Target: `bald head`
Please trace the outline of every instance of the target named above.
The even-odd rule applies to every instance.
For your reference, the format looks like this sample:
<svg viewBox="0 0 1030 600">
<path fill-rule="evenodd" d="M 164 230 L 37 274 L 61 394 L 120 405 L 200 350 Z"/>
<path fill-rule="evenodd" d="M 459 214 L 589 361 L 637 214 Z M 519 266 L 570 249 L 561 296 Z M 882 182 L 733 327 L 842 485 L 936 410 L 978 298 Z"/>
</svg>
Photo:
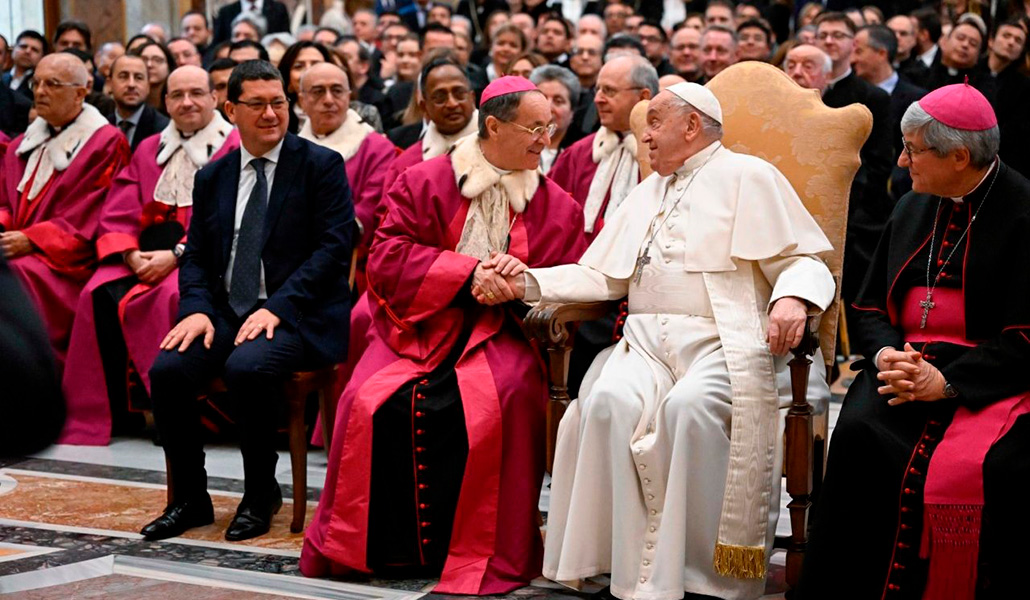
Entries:
<svg viewBox="0 0 1030 600">
<path fill-rule="evenodd" d="M 598 76 L 595 98 L 600 123 L 609 130 L 619 132 L 629 131 L 630 126 L 630 113 L 638 101 L 651 99 L 659 92 L 658 73 L 646 58 L 636 55 L 621 55 L 611 59 L 604 64 Z"/>
<path fill-rule="evenodd" d="M 209 74 L 202 68 L 190 65 L 176 68 L 167 78 L 165 101 L 167 110 L 177 129 L 184 133 L 191 133 L 206 127 L 213 119 L 216 106 L 216 99 Z"/>
<path fill-rule="evenodd" d="M 793 80 L 804 88 L 817 90 L 821 93 L 826 89 L 833 66 L 831 57 L 821 49 L 813 45 L 803 44 L 789 50 L 784 65 L 784 69 Z"/>
<path fill-rule="evenodd" d="M 89 74 L 81 60 L 73 55 L 65 53 L 57 53 L 43 57 L 37 65 L 33 78 L 36 83 L 34 92 L 37 114 L 53 127 L 62 127 L 77 117 L 81 111 L 83 101 L 88 91 Z"/>
<path fill-rule="evenodd" d="M 335 132 L 346 121 L 350 99 L 350 86 L 345 72 L 337 65 L 327 62 L 313 64 L 302 74 L 299 84 L 299 101 L 309 120 L 313 133 L 320 136 Z"/>
<path fill-rule="evenodd" d="M 211 91 L 209 74 L 203 68 L 191 65 L 186 65 L 177 68 L 170 74 L 167 80 L 167 84 L 169 92 L 179 87 L 184 83 L 189 83 L 193 85 L 199 84 L 199 87 L 206 87 L 207 91 Z"/>
<path fill-rule="evenodd" d="M 74 82 L 84 86 L 88 82 L 89 75 L 82 60 L 69 53 L 56 53 L 45 56 L 41 59 L 36 68 L 36 73 L 44 72 L 48 73 L 47 77 L 39 76 L 40 81 L 47 79 L 53 74 L 59 77 L 63 77 L 62 81 Z"/>
<path fill-rule="evenodd" d="M 671 74 L 660 77 L 659 82 L 659 86 L 660 90 L 664 90 L 669 87 L 676 84 L 687 82 L 684 78 L 678 75 Z"/>
<path fill-rule="evenodd" d="M 321 62 L 313 65 L 306 70 L 300 79 L 299 86 L 301 91 L 312 86 L 310 82 L 317 80 L 320 81 L 330 80 L 347 85 L 347 76 L 341 67 L 331 62 Z"/>
</svg>

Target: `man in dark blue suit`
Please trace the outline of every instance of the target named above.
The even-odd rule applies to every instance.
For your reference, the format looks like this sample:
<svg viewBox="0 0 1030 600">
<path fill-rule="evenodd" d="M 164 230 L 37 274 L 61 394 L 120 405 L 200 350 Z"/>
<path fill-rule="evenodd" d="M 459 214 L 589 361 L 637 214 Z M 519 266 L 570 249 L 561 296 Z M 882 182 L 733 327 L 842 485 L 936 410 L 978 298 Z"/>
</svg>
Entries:
<svg viewBox="0 0 1030 600">
<path fill-rule="evenodd" d="M 927 91 L 907 81 L 893 66 L 898 46 L 896 34 L 884 25 L 871 25 L 860 29 L 854 38 L 853 65 L 855 73 L 858 77 L 888 93 L 890 98 L 889 120 L 888 124 L 895 160 L 903 150 L 902 135 L 900 125 L 901 119 L 910 105 L 924 96 Z M 912 185 L 908 170 L 900 167 L 895 162 L 890 175 L 890 200 L 895 201 L 910 190 Z"/>
<path fill-rule="evenodd" d="M 277 0 L 240 0 L 223 6 L 218 12 L 214 20 L 214 38 L 212 46 L 224 41 L 230 40 L 232 20 L 245 11 L 262 15 L 267 20 L 267 33 L 288 32 L 290 27 L 290 13 L 284 4 Z"/>
<path fill-rule="evenodd" d="M 213 523 L 212 505 L 207 490 L 197 393 L 221 374 L 237 412 L 244 466 L 245 494 L 224 537 L 234 542 L 265 534 L 283 499 L 274 475 L 277 456 L 274 444 L 283 381 L 291 372 L 341 361 L 346 355 L 350 306 L 348 276 L 355 216 L 341 155 L 287 133 L 288 104 L 279 71 L 266 61 L 246 61 L 234 69 L 229 81 L 226 113 L 239 129 L 241 148 L 200 170 L 195 177 L 193 210 L 179 275 L 180 297 L 179 321 L 161 344 L 162 351 L 150 371 L 155 419 L 164 447 L 175 494 L 164 514 L 141 530 L 148 541 L 178 536 L 189 528 Z"/>
</svg>

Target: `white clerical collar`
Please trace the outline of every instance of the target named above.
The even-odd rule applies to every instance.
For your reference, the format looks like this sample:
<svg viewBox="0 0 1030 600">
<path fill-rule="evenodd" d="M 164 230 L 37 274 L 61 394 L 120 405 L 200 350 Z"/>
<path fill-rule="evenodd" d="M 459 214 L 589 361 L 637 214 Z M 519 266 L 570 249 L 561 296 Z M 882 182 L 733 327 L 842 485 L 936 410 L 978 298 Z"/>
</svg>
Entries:
<svg viewBox="0 0 1030 600">
<path fill-rule="evenodd" d="M 900 77 L 897 71 L 892 70 L 891 75 L 884 80 L 875 85 L 887 92 L 889 95 L 892 94 L 897 85 Z"/>
<path fill-rule="evenodd" d="M 722 146 L 721 141 L 715 141 L 710 144 L 686 160 L 683 166 L 675 171 L 675 177 L 669 181 L 681 179 L 688 177 L 696 170 L 712 157 Z"/>
<path fill-rule="evenodd" d="M 964 202 L 964 198 L 974 193 L 986 180 L 994 171 L 998 166 L 998 158 L 996 157 L 992 163 L 991 167 L 989 168 L 981 179 L 974 188 L 961 197 L 952 197 L 950 198 L 954 203 L 960 204 Z"/>
<path fill-rule="evenodd" d="M 266 159 L 273 164 L 277 164 L 283 143 L 285 138 L 277 144 L 277 145 L 260 157 Z M 241 144 L 240 146 L 241 154 L 241 172 L 248 166 L 253 159 L 258 158 L 252 154 Z"/>
<path fill-rule="evenodd" d="M 919 55 L 918 58 L 927 68 L 931 67 L 939 49 L 935 43 L 929 50 Z"/>
</svg>

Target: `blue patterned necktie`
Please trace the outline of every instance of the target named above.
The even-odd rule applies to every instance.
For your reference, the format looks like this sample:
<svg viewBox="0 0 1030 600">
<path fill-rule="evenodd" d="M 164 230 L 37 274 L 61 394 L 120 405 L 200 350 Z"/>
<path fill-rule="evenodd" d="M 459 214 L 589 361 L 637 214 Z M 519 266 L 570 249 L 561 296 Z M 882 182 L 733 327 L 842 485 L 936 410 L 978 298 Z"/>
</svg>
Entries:
<svg viewBox="0 0 1030 600">
<path fill-rule="evenodd" d="M 268 196 L 268 186 L 264 167 L 268 160 L 263 158 L 255 158 L 249 163 L 256 173 L 256 181 L 246 205 L 238 235 L 229 294 L 229 304 L 237 316 L 241 317 L 257 304 L 260 289 L 261 247 Z"/>
</svg>

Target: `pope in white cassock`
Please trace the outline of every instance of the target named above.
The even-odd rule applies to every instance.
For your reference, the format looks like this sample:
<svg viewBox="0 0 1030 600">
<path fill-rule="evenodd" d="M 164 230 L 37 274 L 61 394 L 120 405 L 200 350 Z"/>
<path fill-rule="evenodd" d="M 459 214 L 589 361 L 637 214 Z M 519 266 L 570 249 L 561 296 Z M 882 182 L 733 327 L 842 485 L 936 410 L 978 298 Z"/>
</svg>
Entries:
<svg viewBox="0 0 1030 600">
<path fill-rule="evenodd" d="M 690 594 L 745 600 L 761 596 L 778 513 L 782 423 L 780 407 L 789 403 L 789 378 L 783 356 L 800 341 L 808 307 L 827 308 L 836 292 L 830 272 L 818 256 L 832 247 L 785 177 L 768 162 L 723 147 L 720 103 L 704 86 L 682 82 L 657 95 L 649 105 L 643 143 L 649 145 L 653 173 L 633 190 L 577 264 L 529 270 L 508 255 L 491 260 L 508 279 L 515 295 L 529 302 L 584 302 L 628 298 L 629 313 L 621 342 L 599 357 L 561 423 L 553 473 L 543 572 L 548 578 L 574 586 L 585 578 L 610 572 L 612 595 L 624 600 L 677 600 Z"/>
</svg>

